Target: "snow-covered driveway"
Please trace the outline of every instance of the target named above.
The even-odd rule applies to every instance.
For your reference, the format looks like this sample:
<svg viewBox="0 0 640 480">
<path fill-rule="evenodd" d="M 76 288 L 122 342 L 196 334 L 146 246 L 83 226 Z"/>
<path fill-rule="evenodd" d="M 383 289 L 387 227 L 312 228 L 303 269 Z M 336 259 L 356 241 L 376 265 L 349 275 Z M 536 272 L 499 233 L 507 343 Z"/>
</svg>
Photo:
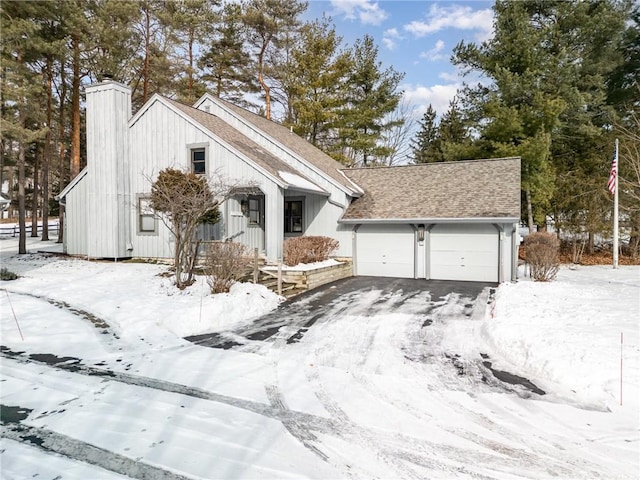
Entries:
<svg viewBox="0 0 640 480">
<path fill-rule="evenodd" d="M 505 368 L 487 340 L 487 308 L 492 296 L 489 288 L 440 290 L 441 286 L 402 281 L 371 284 L 366 288 L 339 287 L 309 295 L 254 322 L 226 331 L 224 313 L 192 293 L 176 296 L 156 274 L 159 266 L 92 263 L 31 257 L 21 259 L 24 278 L 7 284 L 0 298 L 2 317 L 1 402 L 3 406 L 2 473 L 5 478 L 46 478 L 81 479 L 133 477 L 159 479 L 224 478 L 633 478 L 637 470 L 638 427 L 626 411 L 610 411 L 601 403 L 585 403 L 553 391 L 540 396 L 523 387 L 501 383 L 487 367 Z M 188 321 L 186 312 L 201 317 L 209 309 L 221 317 L 215 342 L 228 348 L 212 348 L 187 342 L 162 327 L 170 321 Z M 256 291 L 241 292 L 248 310 Z M 126 292 L 136 292 L 137 303 Z M 16 318 L 25 340 L 18 335 Z"/>
</svg>

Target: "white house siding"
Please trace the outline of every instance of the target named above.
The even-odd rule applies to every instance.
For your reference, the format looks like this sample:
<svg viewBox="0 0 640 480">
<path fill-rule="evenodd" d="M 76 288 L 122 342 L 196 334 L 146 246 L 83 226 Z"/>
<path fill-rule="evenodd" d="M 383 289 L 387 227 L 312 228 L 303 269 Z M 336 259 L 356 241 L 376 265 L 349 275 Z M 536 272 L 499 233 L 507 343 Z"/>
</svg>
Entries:
<svg viewBox="0 0 640 480">
<path fill-rule="evenodd" d="M 87 220 L 88 216 L 86 195 L 87 193 L 87 178 L 85 177 L 78 182 L 65 198 L 66 205 L 64 227 L 64 248 L 66 253 L 70 255 L 87 255 Z"/>
<path fill-rule="evenodd" d="M 235 242 L 239 242 L 244 244 L 251 248 L 258 248 L 260 253 L 265 251 L 265 233 L 262 225 L 250 225 L 248 217 L 241 212 L 241 203 L 242 199 L 239 197 L 233 197 L 225 202 L 224 209 L 224 221 L 222 226 L 223 238 L 225 240 L 229 239 Z"/>
<path fill-rule="evenodd" d="M 169 167 L 184 169 L 190 169 L 189 144 L 206 144 L 207 152 L 207 172 L 216 173 L 231 181 L 237 180 L 246 183 L 253 183 L 265 193 L 265 215 L 267 232 L 266 253 L 268 258 L 277 259 L 281 254 L 281 242 L 275 242 L 270 237 L 283 230 L 282 217 L 283 207 L 282 194 L 278 186 L 269 178 L 253 166 L 219 143 L 216 138 L 175 112 L 161 101 L 157 99 L 131 126 L 130 133 L 131 143 L 129 152 L 132 159 L 135 159 L 136 171 L 131 172 L 131 188 L 133 194 L 148 194 L 159 171 Z M 139 257 L 171 257 L 172 245 L 171 233 L 160 223 L 156 238 L 149 235 L 137 235 L 136 230 L 137 215 L 131 216 L 131 224 L 133 255 Z M 229 236 L 226 227 L 227 218 L 222 218 L 224 235 Z M 226 209 L 222 208 L 223 217 Z"/>
<path fill-rule="evenodd" d="M 87 161 L 90 170 L 85 180 L 88 209 L 93 214 L 87 216 L 86 224 L 77 226 L 87 230 L 87 256 L 98 258 L 120 258 L 128 256 L 128 222 L 124 205 L 129 201 L 127 145 L 128 133 L 127 122 L 131 113 L 131 100 L 129 88 L 111 82 L 91 86 L 86 88 L 87 117 L 86 121 Z"/>
<path fill-rule="evenodd" d="M 334 256 L 348 257 L 352 257 L 352 228 L 337 223 L 337 221 L 343 213 L 344 209 L 329 202 L 329 199 L 323 195 L 319 195 L 293 190 L 287 190 L 284 197 L 304 197 L 304 234 L 326 236 L 333 238 L 339 242 L 339 249 L 334 252 Z M 343 192 L 343 203 L 348 201 L 347 196 Z"/>
</svg>

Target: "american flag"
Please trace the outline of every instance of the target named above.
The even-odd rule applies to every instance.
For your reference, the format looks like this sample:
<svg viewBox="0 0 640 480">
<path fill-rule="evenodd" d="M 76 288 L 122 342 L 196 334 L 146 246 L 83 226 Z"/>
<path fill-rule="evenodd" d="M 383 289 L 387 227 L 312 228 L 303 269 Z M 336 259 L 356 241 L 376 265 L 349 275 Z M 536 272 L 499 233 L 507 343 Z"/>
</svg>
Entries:
<svg viewBox="0 0 640 480">
<path fill-rule="evenodd" d="M 609 191 L 613 194 L 615 194 L 616 188 L 616 178 L 618 175 L 618 155 L 617 144 L 616 146 L 613 158 L 611 170 L 607 185 Z"/>
</svg>

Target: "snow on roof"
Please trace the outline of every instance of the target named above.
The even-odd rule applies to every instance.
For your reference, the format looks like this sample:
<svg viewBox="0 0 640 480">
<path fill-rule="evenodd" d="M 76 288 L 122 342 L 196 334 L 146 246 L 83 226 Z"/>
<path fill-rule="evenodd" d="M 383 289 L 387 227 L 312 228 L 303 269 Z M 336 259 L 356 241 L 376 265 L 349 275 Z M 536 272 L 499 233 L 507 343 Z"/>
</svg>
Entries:
<svg viewBox="0 0 640 480">
<path fill-rule="evenodd" d="M 326 194 L 325 190 L 319 187 L 310 181 L 296 174 L 288 172 L 283 171 L 279 171 L 278 174 L 285 182 L 289 184 L 290 188 Z"/>
</svg>

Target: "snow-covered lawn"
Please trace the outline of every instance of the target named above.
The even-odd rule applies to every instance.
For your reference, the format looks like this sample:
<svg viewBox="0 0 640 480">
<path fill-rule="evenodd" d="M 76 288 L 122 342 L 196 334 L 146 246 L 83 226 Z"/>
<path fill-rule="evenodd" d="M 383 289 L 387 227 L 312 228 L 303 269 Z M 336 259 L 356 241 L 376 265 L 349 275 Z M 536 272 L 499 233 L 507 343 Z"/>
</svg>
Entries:
<svg viewBox="0 0 640 480">
<path fill-rule="evenodd" d="M 44 450 L 20 439 L 13 429 L 3 425 L 0 452 L 2 478 L 124 478 L 108 469 L 146 478 L 634 478 L 640 468 L 640 267 L 585 267 L 561 269 L 557 281 L 545 284 L 524 280 L 499 287 L 492 302 L 487 289 L 478 299 L 431 298 L 428 291 L 404 298 L 402 291 L 389 295 L 373 290 L 335 302 L 331 318 L 318 320 L 298 343 L 287 345 L 287 327 L 271 342 L 257 342 L 232 351 L 195 346 L 181 338 L 186 335 L 234 329 L 277 307 L 280 299 L 262 286 L 236 285 L 230 294 L 211 296 L 203 279 L 181 293 L 161 274 L 167 267 L 146 264 L 94 262 L 35 254 L 17 256 L 15 239 L 0 239 L 1 265 L 22 276 L 0 286 L 1 344 L 8 348 L 0 359 L 1 405 L 26 408 L 21 425 L 44 440 Z M 482 380 L 482 352 L 495 368 L 525 377 L 548 393 L 542 397 Z M 82 359 L 79 371 L 51 367 L 28 355 L 45 353 Z M 30 250 L 59 250 L 59 245 L 30 240 Z M 450 358 L 464 366 L 464 375 L 459 375 Z M 300 316 L 306 315 L 305 302 L 300 302 Z"/>
</svg>

